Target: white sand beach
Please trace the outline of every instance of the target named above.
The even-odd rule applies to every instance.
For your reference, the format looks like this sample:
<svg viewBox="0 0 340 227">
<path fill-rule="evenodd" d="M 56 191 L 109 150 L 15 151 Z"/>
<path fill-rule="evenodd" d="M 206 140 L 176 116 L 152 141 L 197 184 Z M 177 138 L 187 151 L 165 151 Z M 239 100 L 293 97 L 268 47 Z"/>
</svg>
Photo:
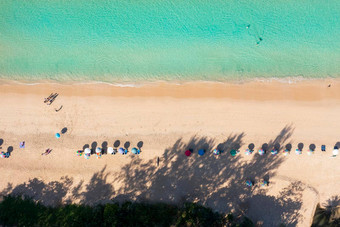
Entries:
<svg viewBox="0 0 340 227">
<path fill-rule="evenodd" d="M 253 220 L 266 226 L 273 226 L 283 223 L 299 226 L 309 226 L 317 202 L 323 204 L 333 197 L 339 195 L 340 181 L 340 157 L 331 157 L 333 148 L 336 144 L 340 145 L 340 82 L 336 80 L 317 80 L 292 83 L 266 82 L 248 82 L 243 84 L 221 83 L 187 83 L 180 85 L 160 83 L 139 87 L 117 87 L 103 84 L 89 85 L 65 85 L 46 83 L 28 86 L 6 82 L 0 83 L 0 133 L 1 151 L 11 150 L 10 158 L 0 159 L 1 180 L 0 185 L 0 194 L 26 194 L 49 205 L 65 202 L 83 202 L 87 204 L 117 200 L 159 201 L 179 203 L 186 200 L 195 201 L 221 212 L 233 211 L 246 214 Z M 112 146 L 118 139 L 121 146 L 129 145 L 129 150 L 141 143 L 141 155 L 104 155 L 98 160 L 93 154 L 88 161 L 76 155 L 76 150 L 82 150 L 87 143 L 90 147 Z M 280 144 L 280 151 L 275 157 L 268 153 L 261 157 L 257 152 L 265 142 L 271 147 Z M 52 92 L 60 93 L 51 106 L 47 105 L 42 101 Z M 229 150 L 239 144 L 241 153 L 234 157 L 230 157 Z M 255 146 L 255 152 L 247 157 L 244 151 L 252 142 Z M 293 146 L 290 155 L 284 156 L 281 152 L 288 143 Z M 269 187 L 262 188 L 256 183 L 263 178 L 269 179 Z M 294 152 L 299 143 L 303 143 L 302 154 L 297 156 Z M 316 146 L 315 154 L 308 156 L 307 151 L 312 143 Z M 215 157 L 211 151 L 217 147 L 225 152 Z M 255 182 L 254 188 L 249 188 L 244 184 L 248 178 Z M 183 154 L 189 147 L 195 150 L 189 158 Z M 208 151 L 201 157 L 196 153 L 201 147 Z M 50 147 L 53 151 L 46 156 L 40 154 Z M 67 130 L 59 139 L 55 138 L 55 133 Z M 24 150 L 19 148 L 20 141 L 26 141 Z M 320 146 L 324 144 L 327 152 L 321 152 Z M 157 156 L 161 160 L 157 168 Z M 60 112 L 54 111 L 62 106 Z"/>
</svg>

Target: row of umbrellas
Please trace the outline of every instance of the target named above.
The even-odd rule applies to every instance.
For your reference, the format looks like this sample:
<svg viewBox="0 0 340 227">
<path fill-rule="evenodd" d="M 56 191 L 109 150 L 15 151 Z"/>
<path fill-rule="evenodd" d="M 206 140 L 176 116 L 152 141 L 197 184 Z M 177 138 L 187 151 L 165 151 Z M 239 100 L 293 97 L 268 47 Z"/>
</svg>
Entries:
<svg viewBox="0 0 340 227">
<path fill-rule="evenodd" d="M 205 154 L 205 150 L 203 149 L 199 149 L 198 152 L 199 155 L 202 156 Z M 231 155 L 234 156 L 238 153 L 238 151 L 234 149 L 233 148 L 230 152 Z M 218 155 L 222 152 L 221 151 L 217 149 L 214 149 L 213 152 L 213 154 Z M 192 154 L 192 150 L 186 150 L 185 153 L 186 156 L 190 156 Z"/>
<path fill-rule="evenodd" d="M 336 156 L 339 154 L 339 150 L 337 146 L 335 146 L 332 153 L 334 158 Z M 202 156 L 205 154 L 205 150 L 203 149 L 198 150 L 198 155 Z M 234 156 L 240 151 L 233 149 L 230 152 L 231 155 Z M 214 149 L 213 152 L 214 155 L 218 155 L 222 152 L 220 150 L 216 149 Z M 192 150 L 186 150 L 185 153 L 186 156 L 190 156 L 193 152 Z M 245 154 L 248 155 L 252 154 L 253 152 L 253 150 L 247 149 L 246 150 Z M 272 155 L 274 155 L 278 154 L 278 151 L 275 149 L 274 148 L 271 152 Z M 264 155 L 265 153 L 266 152 L 262 149 L 260 149 L 259 152 L 260 155 Z M 283 151 L 284 156 L 289 154 L 289 150 L 287 149 Z M 296 154 L 302 154 L 302 150 L 298 149 L 296 149 Z M 309 150 L 308 153 L 310 155 L 315 151 L 313 150 Z"/>
<path fill-rule="evenodd" d="M 107 153 L 110 154 L 116 154 L 117 152 L 124 155 L 128 153 L 128 149 L 120 148 L 118 150 L 112 147 L 108 147 L 107 149 Z M 85 148 L 84 151 L 85 156 L 88 157 L 91 155 L 91 149 L 89 148 Z M 140 149 L 138 149 L 134 147 L 134 148 L 131 149 L 131 153 L 136 154 L 140 154 Z M 102 148 L 98 147 L 96 147 L 95 152 L 97 154 L 101 154 L 102 152 Z M 78 152 L 77 152 L 78 154 L 80 153 Z"/>
</svg>

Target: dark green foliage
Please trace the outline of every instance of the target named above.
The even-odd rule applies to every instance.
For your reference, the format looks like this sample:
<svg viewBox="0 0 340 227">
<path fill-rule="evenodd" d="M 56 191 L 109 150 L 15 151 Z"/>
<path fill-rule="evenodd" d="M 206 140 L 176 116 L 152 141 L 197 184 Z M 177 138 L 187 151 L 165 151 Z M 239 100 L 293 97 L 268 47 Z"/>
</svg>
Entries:
<svg viewBox="0 0 340 227">
<path fill-rule="evenodd" d="M 246 218 L 239 224 L 235 224 L 233 215 L 231 213 L 225 218 L 220 214 L 198 204 L 194 203 L 185 203 L 182 207 L 161 203 L 150 204 L 146 203 L 138 203 L 126 202 L 122 204 L 116 203 L 110 203 L 103 205 L 92 206 L 71 204 L 54 207 L 47 207 L 33 201 L 33 200 L 26 198 L 6 196 L 0 204 L 0 225 L 5 226 L 85 226 L 139 226 L 225 226 L 226 224 L 234 226 L 253 226 L 251 221 Z"/>
<path fill-rule="evenodd" d="M 255 226 L 251 220 L 249 218 L 245 217 L 244 216 L 243 220 L 239 226 L 242 227 L 254 227 Z"/>
<path fill-rule="evenodd" d="M 222 216 L 218 213 L 214 212 L 209 208 L 204 207 L 195 203 L 185 203 L 183 207 L 180 211 L 180 213 L 176 223 L 176 225 L 181 226 L 221 226 L 222 224 Z"/>
<path fill-rule="evenodd" d="M 316 208 L 315 214 L 314 214 L 312 227 L 336 227 L 340 226 L 340 219 L 337 214 L 340 213 L 338 210 L 340 210 L 340 208 L 338 207 L 329 207 L 323 208 L 318 204 Z"/>
<path fill-rule="evenodd" d="M 20 197 L 5 197 L 3 201 L 0 204 L 0 216 L 1 224 L 10 226 L 14 225 L 21 226 L 33 226 L 36 224 L 36 220 L 38 220 L 39 214 L 44 212 L 44 207 L 38 203 L 37 204 L 33 201 L 29 199 L 23 199 Z"/>
</svg>

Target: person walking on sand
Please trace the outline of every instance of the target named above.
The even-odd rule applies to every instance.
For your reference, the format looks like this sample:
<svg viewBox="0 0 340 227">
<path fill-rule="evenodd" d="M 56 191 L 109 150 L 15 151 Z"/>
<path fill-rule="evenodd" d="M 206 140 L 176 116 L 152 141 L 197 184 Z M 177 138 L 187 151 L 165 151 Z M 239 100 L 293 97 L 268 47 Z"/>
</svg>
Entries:
<svg viewBox="0 0 340 227">
<path fill-rule="evenodd" d="M 50 149 L 48 148 L 45 152 L 40 155 L 47 155 L 51 153 L 52 149 Z"/>
</svg>

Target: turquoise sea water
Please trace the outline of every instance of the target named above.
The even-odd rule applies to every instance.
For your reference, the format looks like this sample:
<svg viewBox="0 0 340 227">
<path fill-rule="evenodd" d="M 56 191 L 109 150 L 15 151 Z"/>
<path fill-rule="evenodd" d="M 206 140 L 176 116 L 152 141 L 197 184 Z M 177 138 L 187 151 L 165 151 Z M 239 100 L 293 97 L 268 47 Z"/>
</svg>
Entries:
<svg viewBox="0 0 340 227">
<path fill-rule="evenodd" d="M 51 79 L 60 81 L 81 80 L 91 80 L 108 82 L 123 81 L 166 80 L 222 80 L 261 77 L 340 77 L 340 0 L 317 1 L 313 0 L 263 0 L 253 1 L 231 0 L 162 0 L 120 0 L 116 1 L 94 0 L 81 1 L 53 0 L 1 0 L 0 5 L 0 78 L 23 80 Z"/>
</svg>

